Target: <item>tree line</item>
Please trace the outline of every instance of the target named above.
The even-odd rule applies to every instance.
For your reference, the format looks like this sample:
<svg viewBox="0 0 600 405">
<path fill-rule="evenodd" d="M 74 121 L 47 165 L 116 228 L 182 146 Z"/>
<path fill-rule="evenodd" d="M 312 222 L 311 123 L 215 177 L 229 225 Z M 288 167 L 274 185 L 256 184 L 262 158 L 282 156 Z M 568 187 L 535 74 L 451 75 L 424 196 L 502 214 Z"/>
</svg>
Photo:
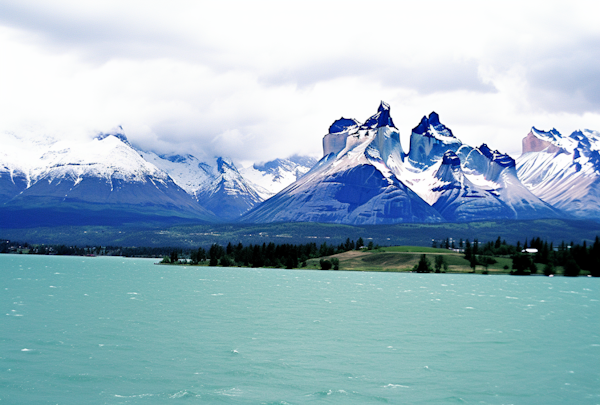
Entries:
<svg viewBox="0 0 600 405">
<path fill-rule="evenodd" d="M 209 266 L 237 267 L 270 267 L 291 269 L 308 266 L 306 260 L 328 256 L 352 250 L 357 250 L 362 248 L 373 249 L 380 247 L 373 245 L 372 240 L 365 248 L 363 239 L 359 238 L 356 242 L 348 238 L 345 242 L 338 245 L 323 243 L 319 245 L 315 243 L 299 244 L 276 244 L 272 242 L 260 244 L 252 244 L 245 246 L 241 243 L 236 244 L 228 243 L 225 247 L 215 243 L 207 250 L 202 247 L 191 251 L 189 255 L 189 263 L 195 265 L 207 262 Z M 169 255 L 164 257 L 161 263 L 170 264 L 188 263 L 188 257 L 180 257 L 178 250 L 173 250 Z M 322 269 L 339 269 L 339 261 L 336 257 L 330 260 L 321 259 L 319 263 Z"/>
<path fill-rule="evenodd" d="M 21 242 L 6 240 L 0 240 L 0 253 L 15 253 L 39 255 L 83 256 L 112 256 L 135 257 L 160 258 L 170 254 L 176 250 L 181 257 L 189 256 L 191 249 L 185 249 L 170 247 L 138 247 L 106 246 L 79 246 L 59 244 L 30 244 L 26 242 Z"/>
<path fill-rule="evenodd" d="M 494 256 L 511 257 L 513 274 L 535 274 L 540 270 L 546 275 L 555 274 L 558 266 L 563 267 L 563 275 L 568 276 L 578 276 L 582 270 L 588 270 L 592 276 L 600 277 L 600 238 L 596 236 L 594 243 L 589 245 L 584 241 L 580 244 L 562 242 L 556 246 L 551 242 L 544 241 L 539 237 L 535 237 L 530 240 L 519 241 L 514 245 L 510 245 L 499 237 L 493 242 L 480 244 L 476 238 L 472 244 L 467 239 L 464 248 L 464 256 L 470 263 L 472 268 L 478 265 L 486 266 L 495 263 Z M 542 264 L 544 268 L 539 270 L 537 264 Z"/>
</svg>

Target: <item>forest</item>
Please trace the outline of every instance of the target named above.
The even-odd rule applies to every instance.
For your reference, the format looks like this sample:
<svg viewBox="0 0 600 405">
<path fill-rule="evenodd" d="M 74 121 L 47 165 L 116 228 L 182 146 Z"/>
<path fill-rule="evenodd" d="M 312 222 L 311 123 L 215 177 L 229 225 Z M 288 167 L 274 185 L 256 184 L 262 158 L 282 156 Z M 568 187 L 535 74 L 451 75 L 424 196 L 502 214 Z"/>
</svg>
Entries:
<svg viewBox="0 0 600 405">
<path fill-rule="evenodd" d="M 335 255 L 353 250 L 378 251 L 383 248 L 370 241 L 366 244 L 360 236 L 357 241 L 347 238 L 345 242 L 338 244 L 318 243 L 296 244 L 282 244 L 268 243 L 244 245 L 240 242 L 236 244 L 230 242 L 225 246 L 214 243 L 207 249 L 203 247 L 188 249 L 169 247 L 78 246 L 56 245 L 38 245 L 0 240 L 0 253 L 36 254 L 43 255 L 112 256 L 162 258 L 161 264 L 200 265 L 231 267 L 266 267 L 292 269 L 306 267 L 309 260 L 318 258 L 319 267 L 324 270 L 340 270 L 340 260 Z M 481 242 L 475 238 L 472 243 L 469 239 L 456 241 L 449 238 L 441 240 L 432 240 L 432 248 L 442 249 L 462 254 L 474 271 L 478 266 L 484 268 L 484 275 L 489 265 L 496 263 L 498 258 L 510 258 L 512 262 L 510 274 L 521 275 L 535 274 L 577 276 L 584 270 L 594 277 L 600 276 L 600 239 L 597 235 L 594 242 L 589 244 L 585 241 L 581 244 L 562 242 L 556 245 L 539 237 L 534 237 L 512 245 L 499 237 L 495 241 Z M 434 267 L 424 253 L 419 263 L 409 270 L 421 272 L 442 272 L 448 269 L 444 256 L 435 257 Z"/>
</svg>

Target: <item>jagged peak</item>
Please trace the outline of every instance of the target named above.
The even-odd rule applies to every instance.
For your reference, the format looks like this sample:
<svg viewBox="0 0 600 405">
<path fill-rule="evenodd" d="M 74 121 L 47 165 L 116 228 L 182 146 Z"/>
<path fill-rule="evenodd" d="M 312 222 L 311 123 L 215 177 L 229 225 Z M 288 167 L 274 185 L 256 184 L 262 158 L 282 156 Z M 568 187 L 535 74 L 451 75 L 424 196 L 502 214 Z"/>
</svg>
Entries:
<svg viewBox="0 0 600 405">
<path fill-rule="evenodd" d="M 581 145 L 584 145 L 585 148 L 595 150 L 600 150 L 600 132 L 587 129 L 578 129 L 572 133 L 569 137 L 570 138 L 576 141 Z"/>
<path fill-rule="evenodd" d="M 351 128 L 360 126 L 360 122 L 359 122 L 355 119 L 350 119 L 342 117 L 341 118 L 335 121 L 329 128 L 329 133 L 332 133 L 331 134 L 344 132 Z"/>
<path fill-rule="evenodd" d="M 419 124 L 412 130 L 415 134 L 427 136 L 431 137 L 435 137 L 436 139 L 445 138 L 444 141 L 448 141 L 450 137 L 451 138 L 456 139 L 451 130 L 439 121 L 439 114 L 434 111 L 429 114 L 429 117 L 423 116 Z"/>
<path fill-rule="evenodd" d="M 581 129 L 579 129 L 574 131 L 568 136 L 575 139 L 586 138 L 587 138 L 584 133 Z"/>
<path fill-rule="evenodd" d="M 291 169 L 301 166 L 305 167 L 310 168 L 316 164 L 317 159 L 307 156 L 301 156 L 296 154 L 286 158 L 277 158 L 273 160 L 265 162 L 254 163 L 253 166 L 254 170 L 264 171 L 264 172 L 276 170 L 278 168 L 283 167 Z"/>
<path fill-rule="evenodd" d="M 254 169 L 260 171 L 264 171 L 264 172 L 276 170 L 279 166 L 286 165 L 286 159 L 277 158 L 275 159 L 270 161 L 264 162 L 254 163 L 253 166 Z"/>
<path fill-rule="evenodd" d="M 382 100 L 378 108 L 378 112 L 389 111 L 390 109 L 390 105 Z"/>
<path fill-rule="evenodd" d="M 102 140 L 110 136 L 113 136 L 120 140 L 127 145 L 131 147 L 132 146 L 129 142 L 124 132 L 123 128 L 119 124 L 119 126 L 115 128 L 108 132 L 100 132 L 94 139 L 101 141 Z"/>
<path fill-rule="evenodd" d="M 376 114 L 367 119 L 360 129 L 365 130 L 373 129 L 387 126 L 396 128 L 390 115 L 390 105 L 382 101 L 381 101 Z"/>
<path fill-rule="evenodd" d="M 563 138 L 563 136 L 559 131 L 554 128 L 553 128 L 549 131 L 545 131 L 537 129 L 534 125 L 532 127 L 530 132 L 534 135 L 541 138 L 545 138 L 545 140 L 555 141 L 559 139 Z"/>
<path fill-rule="evenodd" d="M 416 127 L 412 129 L 412 132 L 416 134 L 423 135 L 427 133 L 429 125 L 429 121 L 427 117 L 428 116 L 423 116 L 420 122 Z"/>
<path fill-rule="evenodd" d="M 532 127 L 530 132 L 528 135 L 529 138 L 536 138 L 552 146 L 547 149 L 548 152 L 554 153 L 558 152 L 563 153 L 572 153 L 578 147 L 589 149 L 591 145 L 589 137 L 585 135 L 585 131 L 574 131 L 570 136 L 564 136 L 554 128 L 549 131 L 545 131 Z M 533 142 L 529 141 L 532 146 L 526 149 L 524 148 L 523 152 L 536 151 L 540 151 L 540 145 L 536 148 Z M 524 143 L 527 138 L 526 136 Z"/>
<path fill-rule="evenodd" d="M 439 120 L 439 114 L 438 114 L 434 111 L 430 113 L 429 118 L 429 124 L 435 127 L 441 125 L 440 121 Z"/>
<path fill-rule="evenodd" d="M 577 142 L 579 147 L 581 147 L 584 149 L 590 149 L 591 147 L 591 143 L 589 138 L 585 135 L 583 131 L 579 130 L 575 131 L 569 135 L 569 138 Z"/>
<path fill-rule="evenodd" d="M 228 170 L 235 171 L 233 172 L 238 172 L 238 171 L 233 162 L 230 158 L 218 157 L 217 160 L 217 169 L 219 173 L 223 173 Z"/>
<path fill-rule="evenodd" d="M 460 159 L 456 154 L 456 153 L 450 150 L 446 151 L 443 156 L 442 163 L 444 165 L 450 165 L 454 167 L 460 167 L 461 163 Z"/>
<path fill-rule="evenodd" d="M 515 167 L 515 160 L 507 154 L 503 154 L 497 150 L 491 150 L 487 144 L 483 143 L 482 145 L 477 148 L 482 154 L 493 162 L 503 167 Z"/>
<path fill-rule="evenodd" d="M 160 154 L 162 155 L 157 155 L 161 158 L 169 161 L 175 163 L 183 163 L 196 158 L 192 155 L 188 154 L 183 155 L 177 154 Z"/>
<path fill-rule="evenodd" d="M 304 166 L 306 167 L 310 167 L 314 166 L 317 162 L 317 161 L 318 160 L 313 157 L 307 156 L 303 156 L 295 154 L 286 159 L 298 165 Z"/>
</svg>

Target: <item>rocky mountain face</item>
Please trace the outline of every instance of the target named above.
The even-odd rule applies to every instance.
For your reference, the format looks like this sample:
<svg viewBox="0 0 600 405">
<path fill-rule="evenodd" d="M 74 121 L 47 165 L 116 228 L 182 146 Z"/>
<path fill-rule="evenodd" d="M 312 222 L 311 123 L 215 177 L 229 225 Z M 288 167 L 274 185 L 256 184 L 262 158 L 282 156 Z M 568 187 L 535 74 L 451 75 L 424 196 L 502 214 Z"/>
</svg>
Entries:
<svg viewBox="0 0 600 405">
<path fill-rule="evenodd" d="M 600 132 L 588 130 L 578 130 L 566 137 L 554 129 L 547 132 L 539 130 L 534 127 L 523 140 L 523 154 L 517 159 L 517 172 L 524 185 L 535 195 L 554 206 L 575 217 L 581 218 L 600 219 Z"/>
<path fill-rule="evenodd" d="M 355 224 L 369 224 L 413 222 L 466 221 L 490 219 L 526 219 L 559 217 L 561 212 L 542 200 L 525 187 L 518 179 L 515 162 L 510 156 L 492 150 L 485 144 L 475 147 L 463 144 L 440 120 L 439 115 L 434 112 L 427 116 L 412 130 L 409 151 L 405 153 L 400 142 L 399 133 L 392 120 L 389 105 L 382 102 L 376 114 L 361 123 L 355 119 L 342 118 L 334 122 L 323 139 L 324 156 L 311 171 L 302 178 L 242 217 L 245 222 L 309 221 Z"/>
</svg>

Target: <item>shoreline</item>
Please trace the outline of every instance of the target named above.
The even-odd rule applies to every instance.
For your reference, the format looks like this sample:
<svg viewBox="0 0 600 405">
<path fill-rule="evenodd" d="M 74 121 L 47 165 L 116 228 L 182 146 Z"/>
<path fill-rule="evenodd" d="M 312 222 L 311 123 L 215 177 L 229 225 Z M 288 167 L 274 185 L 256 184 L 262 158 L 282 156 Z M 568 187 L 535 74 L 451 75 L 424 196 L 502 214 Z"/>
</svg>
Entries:
<svg viewBox="0 0 600 405">
<path fill-rule="evenodd" d="M 381 270 L 371 269 L 341 269 L 335 270 L 331 269 L 323 270 L 325 269 L 303 267 L 288 269 L 287 268 L 271 267 L 232 266 L 209 266 L 208 264 L 174 263 L 162 263 L 158 262 L 153 265 L 180 267 L 222 268 L 226 268 L 235 269 L 235 268 L 250 269 L 279 270 L 294 270 L 328 272 L 363 272 L 367 273 L 371 272 L 378 273 L 401 273 L 424 274 L 454 274 L 477 275 L 503 275 L 516 276 L 549 277 L 567 277 L 571 278 L 582 277 L 594 278 L 591 274 L 580 274 L 576 276 L 566 276 L 563 274 L 558 274 L 546 275 L 540 272 L 531 274 L 520 274 L 512 273 L 509 271 L 489 271 L 486 273 L 482 271 L 478 271 L 474 272 L 466 271 L 417 272 L 410 269 L 385 269 Z"/>
</svg>

